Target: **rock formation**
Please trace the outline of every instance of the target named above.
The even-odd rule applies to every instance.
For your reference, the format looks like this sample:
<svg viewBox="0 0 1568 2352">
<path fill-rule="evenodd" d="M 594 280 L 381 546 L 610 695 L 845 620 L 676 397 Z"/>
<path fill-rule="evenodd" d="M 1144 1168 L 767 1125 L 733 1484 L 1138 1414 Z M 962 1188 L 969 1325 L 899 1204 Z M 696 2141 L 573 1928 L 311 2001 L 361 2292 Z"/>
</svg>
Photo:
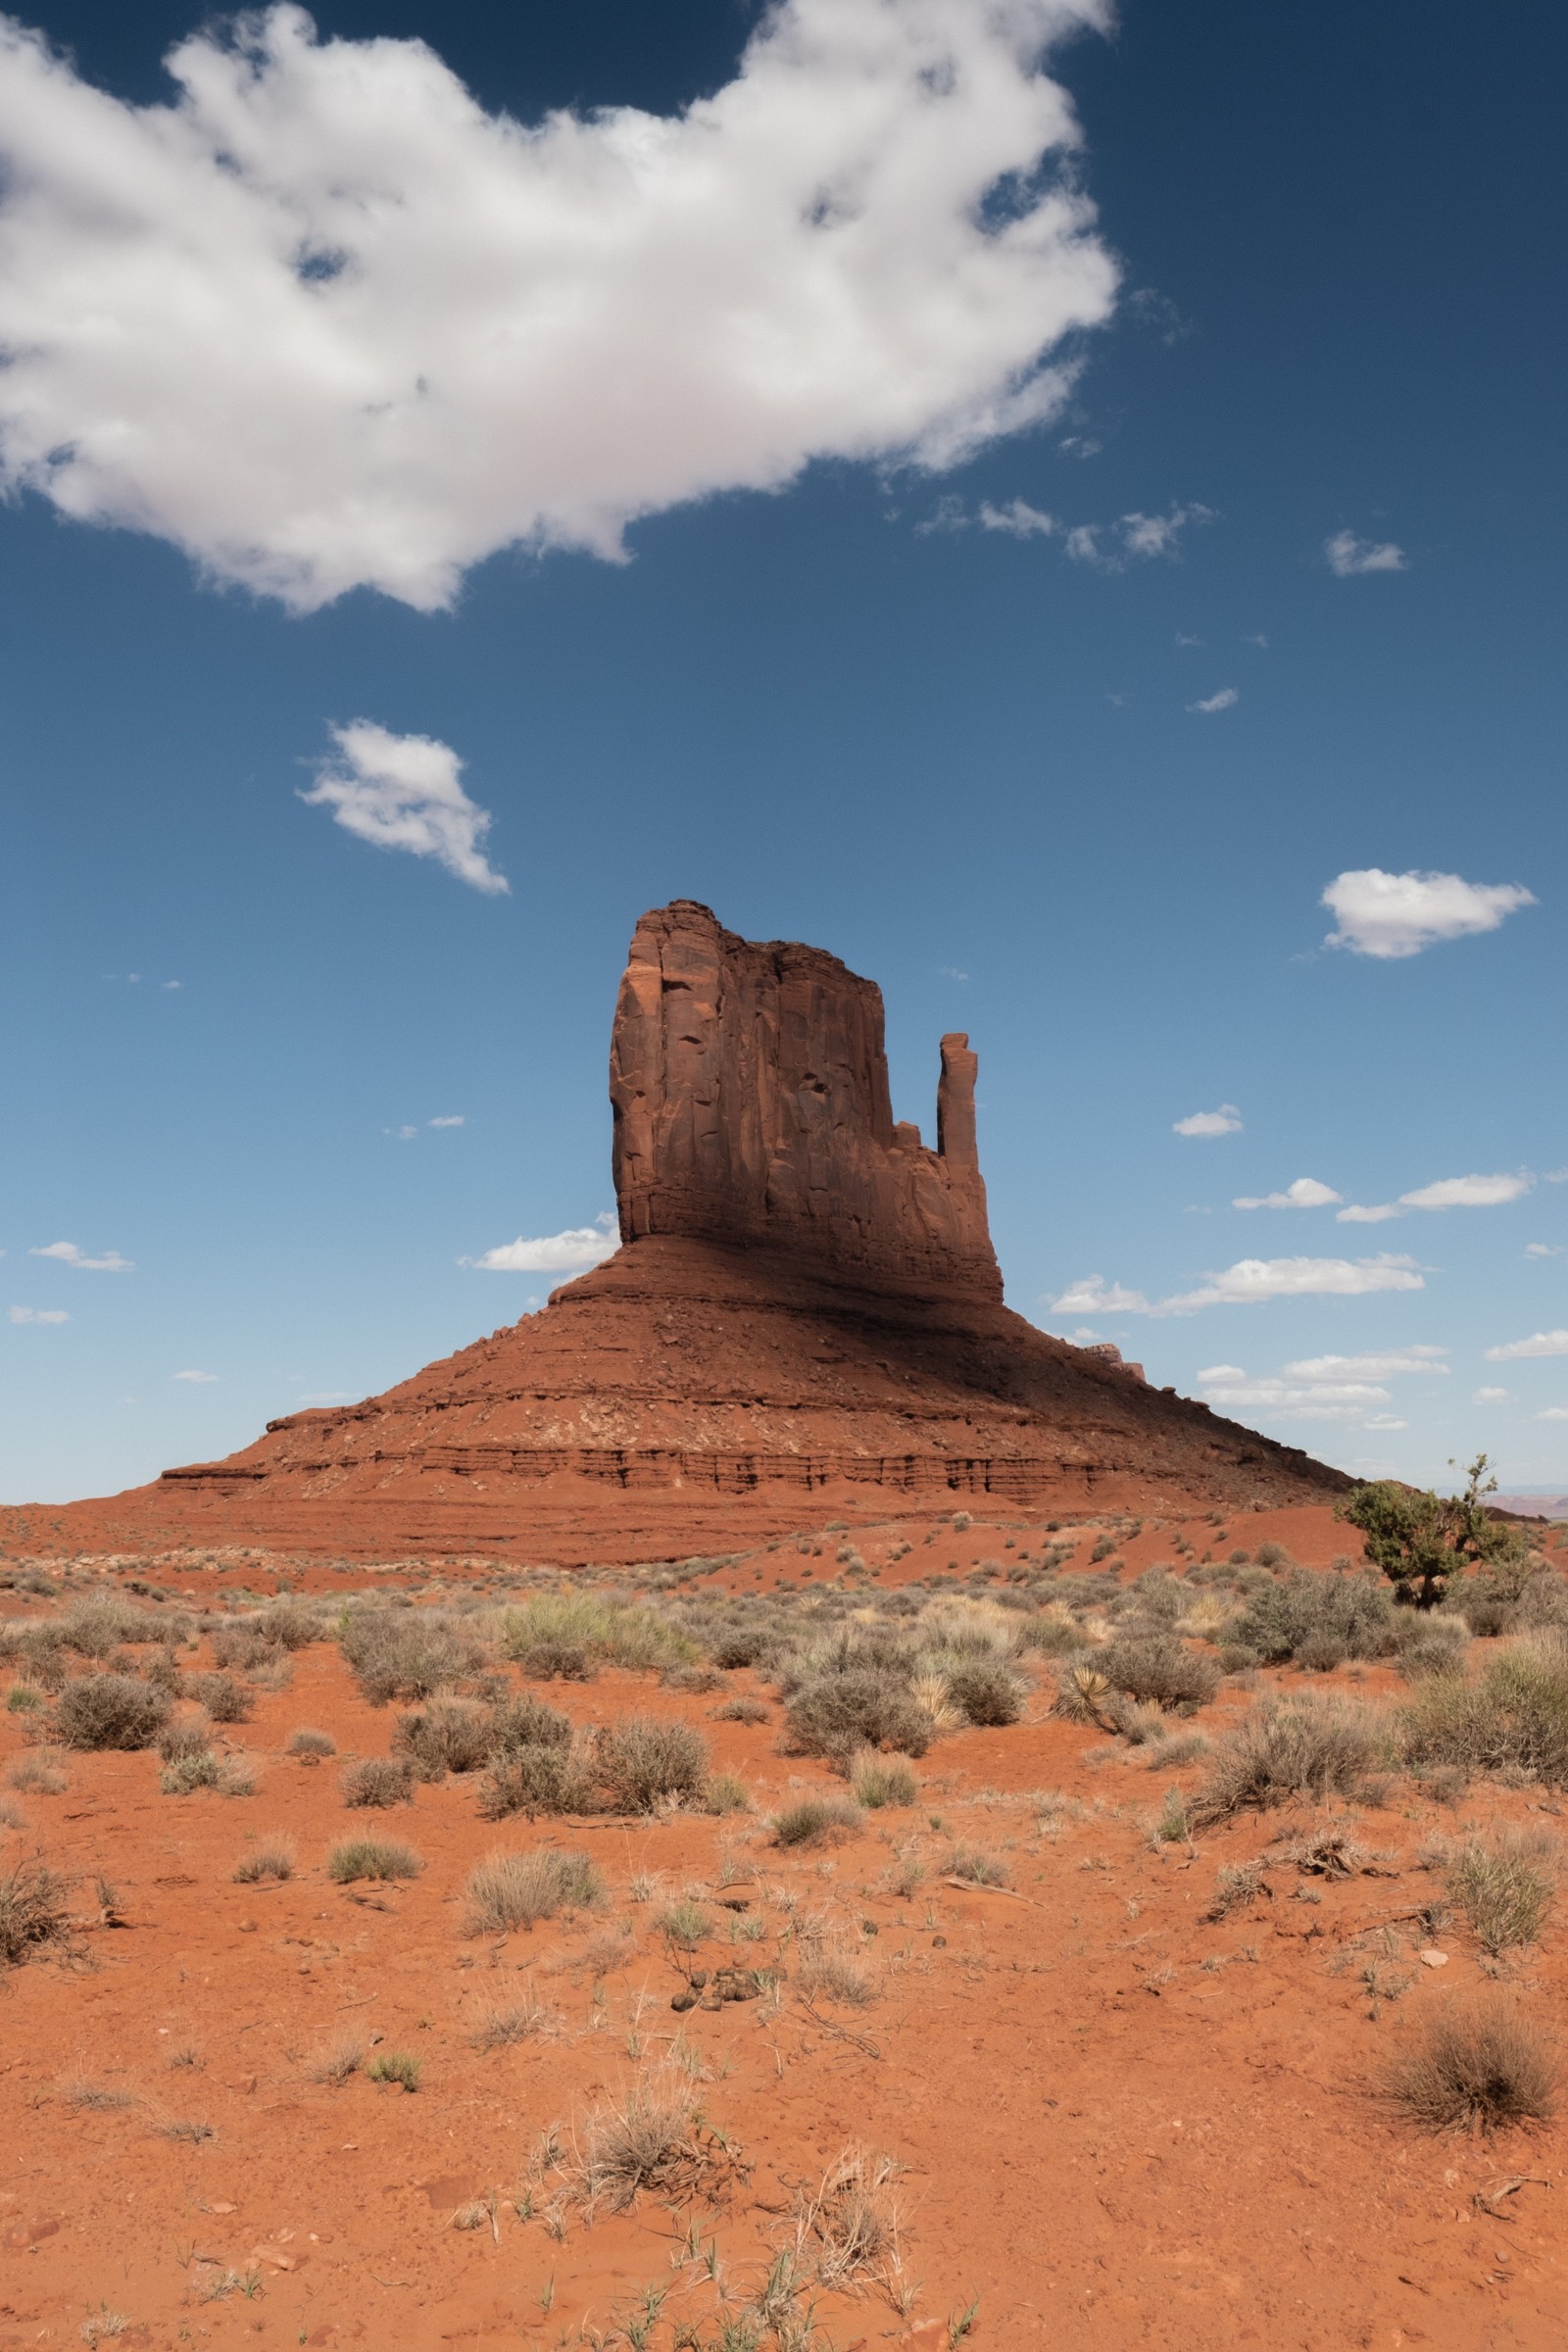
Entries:
<svg viewBox="0 0 1568 2352">
<path fill-rule="evenodd" d="M 361 1556 L 479 1551 L 525 1560 L 636 1560 L 734 1548 L 825 1517 L 922 1514 L 979 1497 L 1011 1509 L 1159 1508 L 1322 1501 L 1348 1483 L 1338 1473 L 1146 1383 L 1110 1347 L 1083 1350 L 1042 1333 L 1003 1304 L 974 1136 L 975 1058 L 962 1035 L 942 1039 L 937 1151 L 891 1117 L 880 992 L 824 952 L 793 944 L 753 945 L 724 930 L 707 908 L 682 900 L 638 923 L 615 1015 L 610 1071 L 621 1247 L 609 1262 L 556 1291 L 547 1306 L 365 1403 L 288 1415 L 228 1460 L 174 1468 L 149 1489 L 58 1513 L 103 1543 L 256 1542 Z"/>
<path fill-rule="evenodd" d="M 923 1148 L 917 1127 L 892 1120 L 880 991 L 825 952 L 792 943 L 752 944 L 723 929 L 707 906 L 680 901 L 645 915 L 635 931 L 615 1015 L 611 1057 L 614 1179 L 623 1243 L 658 1234 L 777 1250 L 868 1289 L 909 1283 L 994 1302 L 1003 1298 L 976 1150 L 974 1102 L 976 1060 L 963 1034 L 942 1038 L 937 1152 Z"/>
</svg>

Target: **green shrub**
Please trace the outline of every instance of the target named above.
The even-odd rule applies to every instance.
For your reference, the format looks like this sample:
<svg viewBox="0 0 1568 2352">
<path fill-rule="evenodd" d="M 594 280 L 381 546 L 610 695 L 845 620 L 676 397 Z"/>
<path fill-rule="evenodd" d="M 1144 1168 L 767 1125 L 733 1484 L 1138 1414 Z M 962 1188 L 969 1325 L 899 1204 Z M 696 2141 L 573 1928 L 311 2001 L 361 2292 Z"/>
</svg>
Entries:
<svg viewBox="0 0 1568 2352">
<path fill-rule="evenodd" d="M 948 1671 L 945 1677 L 950 1700 L 972 1726 L 998 1727 L 1015 1724 L 1023 1713 L 1025 1686 L 1001 1660 L 976 1658 L 959 1664 Z"/>
<path fill-rule="evenodd" d="M 1209 1655 L 1190 1649 L 1180 1639 L 1171 1634 L 1129 1635 L 1114 1640 L 1098 1651 L 1093 1664 L 1112 1688 L 1141 1702 L 1157 1704 L 1163 1707 L 1198 1706 L 1211 1701 L 1219 1686 L 1219 1667 Z"/>
<path fill-rule="evenodd" d="M 1397 1720 L 1403 1752 L 1413 1762 L 1454 1766 L 1467 1773 L 1516 1771 L 1554 1787 L 1568 1786 L 1568 1637 L 1553 1629 L 1519 1637 L 1488 1662 L 1473 1680 L 1456 1673 L 1434 1675 L 1417 1685 Z"/>
<path fill-rule="evenodd" d="M 650 1812 L 661 1802 L 693 1800 L 700 1796 L 709 1779 L 708 1741 L 694 1728 L 679 1722 L 633 1716 L 603 1728 L 595 1736 L 592 1769 L 605 1794 L 607 1810 L 630 1814 Z"/>
<path fill-rule="evenodd" d="M 918 1783 L 906 1764 L 872 1758 L 857 1759 L 851 1774 L 851 1785 L 858 1802 L 868 1809 L 905 1808 L 914 1805 L 918 1797 Z"/>
<path fill-rule="evenodd" d="M 368 2079 L 378 2083 L 396 2083 L 407 2093 L 416 2093 L 418 2089 L 422 2074 L 421 2060 L 412 2054 L 403 2052 L 387 2052 L 373 2055 L 365 2069 Z"/>
<path fill-rule="evenodd" d="M 824 1675 L 801 1688 L 787 1708 L 789 1745 L 798 1753 L 842 1756 L 858 1747 L 891 1748 L 918 1758 L 926 1753 L 936 1733 L 932 1717 L 900 1674 L 871 1666 Z"/>
<path fill-rule="evenodd" d="M 490 1712 L 471 1701 L 436 1698 L 422 1710 L 400 1717 L 393 1736 L 393 1751 L 407 1757 L 417 1779 L 438 1783 L 448 1772 L 460 1775 L 481 1769 L 489 1759 L 494 1736 L 494 1720 Z"/>
<path fill-rule="evenodd" d="M 1381 1754 L 1381 1739 L 1375 1720 L 1366 1710 L 1341 1700 L 1302 1698 L 1285 1703 L 1265 1700 L 1217 1743 L 1208 1774 L 1194 1802 L 1191 1816 L 1196 1827 L 1221 1819 L 1245 1807 L 1269 1808 L 1300 1796 L 1352 1795 Z"/>
<path fill-rule="evenodd" d="M 352 1808 L 386 1808 L 413 1800 L 413 1770 L 407 1759 L 365 1758 L 350 1764 L 341 1775 L 340 1788 L 344 1804 Z"/>
<path fill-rule="evenodd" d="M 505 1652 L 527 1668 L 529 1657 L 547 1657 L 552 1645 L 580 1653 L 591 1663 L 610 1663 L 636 1670 L 654 1670 L 695 1663 L 701 1655 L 697 1642 L 650 1607 L 584 1592 L 566 1592 L 535 1595 L 504 1612 L 501 1639 Z"/>
<path fill-rule="evenodd" d="M 60 1696 L 55 1709 L 55 1734 L 65 1747 L 82 1750 L 137 1750 L 152 1746 L 169 1721 L 171 1709 L 166 1696 L 135 1676 L 114 1673 L 92 1674 L 70 1684 Z"/>
<path fill-rule="evenodd" d="M 421 1859 L 414 1849 L 402 1841 L 361 1838 L 340 1842 L 329 1853 L 327 1864 L 328 1875 L 336 1884 L 347 1885 L 363 1880 L 388 1882 L 415 1878 L 423 1867 Z"/>
<path fill-rule="evenodd" d="M 1371 1658 L 1381 1656 L 1393 1645 L 1395 1614 L 1388 1592 L 1374 1576 L 1297 1569 L 1279 1581 L 1262 1584 L 1250 1593 L 1246 1607 L 1232 1630 L 1235 1641 L 1270 1663 L 1282 1663 L 1298 1656 L 1304 1645 L 1315 1641 L 1340 1646 L 1336 1664 L 1347 1657 Z"/>
<path fill-rule="evenodd" d="M 44 1705 L 43 1693 L 31 1685 L 19 1682 L 11 1686 L 7 1695 L 7 1709 L 13 1713 L 34 1712 Z"/>
<path fill-rule="evenodd" d="M 545 1847 L 521 1853 L 497 1851 L 474 1868 L 465 1887 L 469 1935 L 502 1934 L 532 1926 L 568 1908 L 589 1908 L 603 1898 L 603 1885 L 596 1868 L 585 1854 Z"/>
<path fill-rule="evenodd" d="M 667 1940 L 678 1949 L 690 1952 L 711 1933 L 712 1923 L 710 1914 L 697 1900 L 683 1899 L 667 1906 L 655 1923 Z"/>
</svg>

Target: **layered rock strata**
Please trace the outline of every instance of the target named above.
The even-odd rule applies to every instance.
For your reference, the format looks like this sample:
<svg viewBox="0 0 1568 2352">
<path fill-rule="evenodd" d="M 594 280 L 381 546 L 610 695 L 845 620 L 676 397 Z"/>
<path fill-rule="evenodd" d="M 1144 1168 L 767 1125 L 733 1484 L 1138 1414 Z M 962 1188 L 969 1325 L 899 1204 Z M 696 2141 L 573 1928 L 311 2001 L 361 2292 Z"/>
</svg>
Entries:
<svg viewBox="0 0 1568 2352">
<path fill-rule="evenodd" d="M 154 1486 L 95 1506 L 95 1540 L 128 1543 L 254 1541 L 365 1555 L 486 1551 L 526 1559 L 617 1561 L 735 1547 L 839 1514 L 872 1519 L 988 1500 L 1006 1509 L 1168 1508 L 1322 1500 L 1347 1483 L 1340 1474 L 1146 1383 L 1112 1348 L 1082 1350 L 1040 1332 L 1003 1304 L 974 1136 L 975 1057 L 961 1035 L 942 1039 L 937 1150 L 891 1116 L 880 992 L 820 950 L 742 941 L 693 902 L 675 902 L 638 923 L 615 1015 L 610 1063 L 621 1248 L 608 1263 L 557 1291 L 547 1306 L 363 1404 L 288 1415 L 229 1460 L 172 1469 Z"/>
</svg>

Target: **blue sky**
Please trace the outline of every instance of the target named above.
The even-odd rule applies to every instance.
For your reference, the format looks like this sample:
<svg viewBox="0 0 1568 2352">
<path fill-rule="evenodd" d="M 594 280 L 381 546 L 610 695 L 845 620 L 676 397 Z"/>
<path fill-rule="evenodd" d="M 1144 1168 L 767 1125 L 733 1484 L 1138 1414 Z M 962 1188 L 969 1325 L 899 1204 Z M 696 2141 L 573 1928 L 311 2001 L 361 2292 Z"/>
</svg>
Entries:
<svg viewBox="0 0 1568 2352">
<path fill-rule="evenodd" d="M 966 1027 L 981 1054 L 981 1147 L 1010 1303 L 1052 1330 L 1115 1339 L 1151 1375 L 1348 1466 L 1428 1479 L 1485 1446 L 1511 1486 L 1568 1487 L 1568 1119 L 1563 1110 L 1563 606 L 1561 12 L 1433 5 L 1162 8 L 1028 0 L 1045 62 L 1006 44 L 985 0 L 800 0 L 768 33 L 745 6 L 359 5 L 276 18 L 243 62 L 217 36 L 166 74 L 194 10 L 59 1 L 0 54 L 0 770 L 7 851 L 0 873 L 0 1496 L 100 1494 L 238 1446 L 300 1401 L 373 1392 L 541 1299 L 611 1204 L 605 1064 L 614 987 L 636 914 L 676 894 L 704 899 L 742 933 L 824 944 L 884 987 L 897 1111 L 932 1129 L 938 1033 Z"/>
</svg>

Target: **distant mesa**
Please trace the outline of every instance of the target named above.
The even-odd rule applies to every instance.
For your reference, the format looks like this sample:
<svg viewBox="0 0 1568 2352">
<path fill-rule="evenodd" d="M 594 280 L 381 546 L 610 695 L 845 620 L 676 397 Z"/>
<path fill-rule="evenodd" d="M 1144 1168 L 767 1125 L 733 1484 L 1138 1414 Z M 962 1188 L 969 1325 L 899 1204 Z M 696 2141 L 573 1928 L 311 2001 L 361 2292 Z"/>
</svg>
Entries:
<svg viewBox="0 0 1568 2352">
<path fill-rule="evenodd" d="M 485 1552 L 526 1561 L 631 1561 L 740 1547 L 837 1514 L 860 1521 L 988 1501 L 1006 1508 L 1161 1508 L 1321 1501 L 1348 1484 L 1340 1473 L 1145 1382 L 1108 1343 L 1082 1349 L 1041 1332 L 1004 1305 L 975 1137 L 975 1055 L 958 1033 L 941 1039 L 936 1150 L 892 1115 L 880 991 L 821 949 L 740 939 L 696 902 L 674 901 L 637 923 L 613 1019 L 610 1078 L 620 1248 L 609 1261 L 555 1291 L 547 1306 L 373 1398 L 288 1415 L 228 1460 L 171 1469 L 154 1486 L 62 1512 L 117 1544 L 252 1542 L 364 1558 Z"/>
</svg>

